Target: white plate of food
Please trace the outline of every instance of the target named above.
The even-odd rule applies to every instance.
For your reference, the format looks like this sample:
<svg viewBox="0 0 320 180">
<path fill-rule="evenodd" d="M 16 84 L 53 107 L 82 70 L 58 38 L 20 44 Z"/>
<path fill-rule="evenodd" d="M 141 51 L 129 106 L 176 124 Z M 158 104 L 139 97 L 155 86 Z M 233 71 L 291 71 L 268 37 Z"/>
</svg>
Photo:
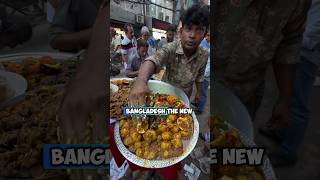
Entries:
<svg viewBox="0 0 320 180">
<path fill-rule="evenodd" d="M 7 96 L 5 100 L 2 102 L 5 102 L 15 97 L 22 95 L 26 92 L 28 85 L 26 79 L 22 76 L 18 74 L 2 70 L 0 70 L 0 77 L 2 82 L 1 84 L 6 91 Z"/>
</svg>

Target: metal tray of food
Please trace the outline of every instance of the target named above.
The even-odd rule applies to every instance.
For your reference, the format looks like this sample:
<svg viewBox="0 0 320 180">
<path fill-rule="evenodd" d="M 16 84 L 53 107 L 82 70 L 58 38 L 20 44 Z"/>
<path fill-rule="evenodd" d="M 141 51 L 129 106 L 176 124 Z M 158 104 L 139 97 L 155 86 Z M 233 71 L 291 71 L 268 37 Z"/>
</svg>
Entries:
<svg viewBox="0 0 320 180">
<path fill-rule="evenodd" d="M 127 149 L 123 143 L 120 134 L 120 125 L 118 121 L 116 122 L 115 127 L 115 131 L 114 136 L 117 147 L 123 156 L 129 161 L 139 166 L 147 168 L 162 168 L 166 167 L 171 166 L 181 161 L 187 157 L 191 153 L 195 147 L 197 143 L 199 135 L 199 123 L 194 113 L 192 113 L 193 123 L 193 133 L 190 139 L 183 141 L 183 152 L 180 156 L 162 160 L 151 160 L 143 159 L 138 157 Z M 158 93 L 172 95 L 178 97 L 189 107 L 190 103 L 188 98 L 183 91 L 167 83 L 161 81 L 155 80 L 149 80 L 148 85 L 152 93 Z M 109 81 L 125 79 L 131 81 L 134 79 L 126 78 L 114 78 Z"/>
</svg>

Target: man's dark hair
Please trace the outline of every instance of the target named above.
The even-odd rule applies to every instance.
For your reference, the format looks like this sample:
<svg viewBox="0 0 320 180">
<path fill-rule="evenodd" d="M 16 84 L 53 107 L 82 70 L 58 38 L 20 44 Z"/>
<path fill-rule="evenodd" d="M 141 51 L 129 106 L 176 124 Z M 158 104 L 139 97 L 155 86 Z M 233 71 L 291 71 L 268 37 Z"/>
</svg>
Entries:
<svg viewBox="0 0 320 180">
<path fill-rule="evenodd" d="M 205 26 L 207 29 L 209 26 L 209 16 L 210 14 L 208 6 L 201 6 L 197 4 L 194 5 L 186 10 L 182 15 L 181 17 L 182 27 L 186 25 L 196 25 Z"/>
<path fill-rule="evenodd" d="M 167 29 L 166 30 L 167 33 L 169 31 L 176 32 L 176 26 L 172 25 L 169 25 Z"/>
<path fill-rule="evenodd" d="M 137 43 L 137 48 L 140 49 L 141 47 L 145 47 L 148 48 L 149 46 L 148 42 L 142 39 L 139 39 Z"/>
<path fill-rule="evenodd" d="M 127 23 L 124 25 L 124 32 L 128 33 L 126 32 L 128 32 L 128 28 L 131 27 L 133 27 L 131 24 Z"/>
</svg>

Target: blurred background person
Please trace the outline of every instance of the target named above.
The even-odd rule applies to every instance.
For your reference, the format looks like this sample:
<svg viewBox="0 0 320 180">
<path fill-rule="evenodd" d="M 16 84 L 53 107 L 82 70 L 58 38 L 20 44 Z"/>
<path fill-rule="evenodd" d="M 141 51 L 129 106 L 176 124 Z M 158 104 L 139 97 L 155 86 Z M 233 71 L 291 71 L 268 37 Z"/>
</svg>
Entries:
<svg viewBox="0 0 320 180">
<path fill-rule="evenodd" d="M 55 10 L 55 15 L 52 22 L 51 26 L 49 30 L 49 41 L 52 48 L 57 49 L 61 51 L 69 51 L 74 52 L 88 47 L 89 41 L 91 37 L 92 29 L 94 22 L 98 12 L 99 7 L 102 1 L 103 0 L 79 0 L 75 1 L 69 0 L 59 1 L 57 8 Z"/>
<path fill-rule="evenodd" d="M 133 28 L 131 24 L 125 24 L 124 27 L 125 36 L 123 38 L 121 42 L 121 51 L 122 59 L 124 66 L 125 70 L 126 69 L 128 60 L 129 57 L 134 55 L 136 52 L 136 44 L 134 36 L 134 32 Z"/>
<path fill-rule="evenodd" d="M 153 33 L 151 30 L 150 35 L 148 41 L 149 47 L 149 51 L 148 49 L 149 53 L 149 56 L 154 54 L 157 48 L 157 40 L 154 38 Z"/>
<path fill-rule="evenodd" d="M 50 24 L 54 21 L 53 20 L 55 13 L 55 9 L 58 8 L 58 0 L 48 0 L 47 3 L 47 20 Z"/>
<path fill-rule="evenodd" d="M 174 25 L 170 25 L 167 30 L 166 33 L 166 37 L 161 37 L 161 39 L 159 43 L 158 44 L 157 49 L 160 49 L 161 48 L 168 43 L 173 42 L 175 38 L 176 27 Z"/>
<path fill-rule="evenodd" d="M 154 51 L 154 49 L 153 49 L 156 45 L 152 38 L 150 34 L 150 32 L 147 26 L 143 26 L 141 29 L 141 37 L 136 40 L 138 41 L 143 40 L 147 42 L 149 46 L 148 49 L 148 56 L 149 56 L 153 55 Z"/>
<path fill-rule="evenodd" d="M 146 40 L 140 39 L 137 44 L 137 51 L 134 56 L 129 57 L 127 67 L 125 72 L 126 76 L 130 78 L 134 78 L 138 76 L 139 70 L 141 65 L 147 56 L 147 52 L 149 48 L 149 45 Z"/>
<path fill-rule="evenodd" d="M 269 157 L 274 167 L 291 166 L 296 163 L 299 149 L 302 143 L 310 117 L 309 98 L 313 83 L 315 79 L 320 62 L 320 0 L 313 0 L 308 15 L 305 32 L 304 31 L 303 37 L 300 61 L 297 65 L 296 74 L 294 83 L 293 98 L 291 105 L 288 123 L 281 127 L 277 126 L 271 126 L 272 124 L 268 124 L 259 129 L 262 134 L 281 143 L 277 150 L 270 154 Z M 273 119 L 271 119 L 270 123 Z"/>
<path fill-rule="evenodd" d="M 111 60 L 110 72 L 111 76 L 114 76 L 120 74 L 121 70 L 122 63 L 121 56 L 121 38 L 118 36 L 116 36 L 116 32 L 114 28 L 111 27 L 110 30 L 110 62 Z"/>
<path fill-rule="evenodd" d="M 118 54 L 122 53 L 120 52 L 121 48 L 121 39 L 120 37 L 116 35 L 116 30 L 114 28 L 110 28 L 111 42 L 110 50 L 111 52 L 111 57 L 117 54 Z"/>
<path fill-rule="evenodd" d="M 207 98 L 208 89 L 210 82 L 210 30 L 209 30 L 205 38 L 201 41 L 200 46 L 201 47 L 206 50 L 208 51 L 208 58 L 205 70 L 204 79 L 201 83 L 201 90 L 200 94 L 199 99 L 195 99 L 193 103 L 196 107 L 195 114 L 201 114 L 204 110 L 206 104 Z"/>
</svg>

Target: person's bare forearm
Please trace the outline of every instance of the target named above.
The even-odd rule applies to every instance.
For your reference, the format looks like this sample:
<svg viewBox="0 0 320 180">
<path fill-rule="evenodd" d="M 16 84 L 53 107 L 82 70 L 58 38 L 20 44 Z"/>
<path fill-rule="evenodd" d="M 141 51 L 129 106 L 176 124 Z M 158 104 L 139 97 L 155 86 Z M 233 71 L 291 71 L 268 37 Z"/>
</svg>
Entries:
<svg viewBox="0 0 320 180">
<path fill-rule="evenodd" d="M 279 91 L 279 101 L 282 102 L 290 104 L 288 103 L 290 103 L 293 90 L 293 85 L 295 77 L 295 65 L 289 65 L 285 64 L 273 63 L 273 67 L 276 80 Z"/>
<path fill-rule="evenodd" d="M 139 72 L 140 71 L 136 71 L 126 70 L 126 76 L 130 78 L 133 78 L 138 76 Z"/>
<path fill-rule="evenodd" d="M 140 80 L 147 83 L 151 76 L 151 75 L 155 73 L 155 64 L 151 61 L 145 61 L 140 67 L 138 76 L 138 80 Z"/>
<path fill-rule="evenodd" d="M 50 44 L 51 44 L 52 48 L 57 49 L 64 51 L 69 51 L 77 49 L 77 50 L 85 48 L 87 48 L 91 38 L 92 30 L 91 28 L 89 29 L 83 30 L 79 32 L 69 33 L 62 33 L 58 35 L 54 38 Z"/>
</svg>

